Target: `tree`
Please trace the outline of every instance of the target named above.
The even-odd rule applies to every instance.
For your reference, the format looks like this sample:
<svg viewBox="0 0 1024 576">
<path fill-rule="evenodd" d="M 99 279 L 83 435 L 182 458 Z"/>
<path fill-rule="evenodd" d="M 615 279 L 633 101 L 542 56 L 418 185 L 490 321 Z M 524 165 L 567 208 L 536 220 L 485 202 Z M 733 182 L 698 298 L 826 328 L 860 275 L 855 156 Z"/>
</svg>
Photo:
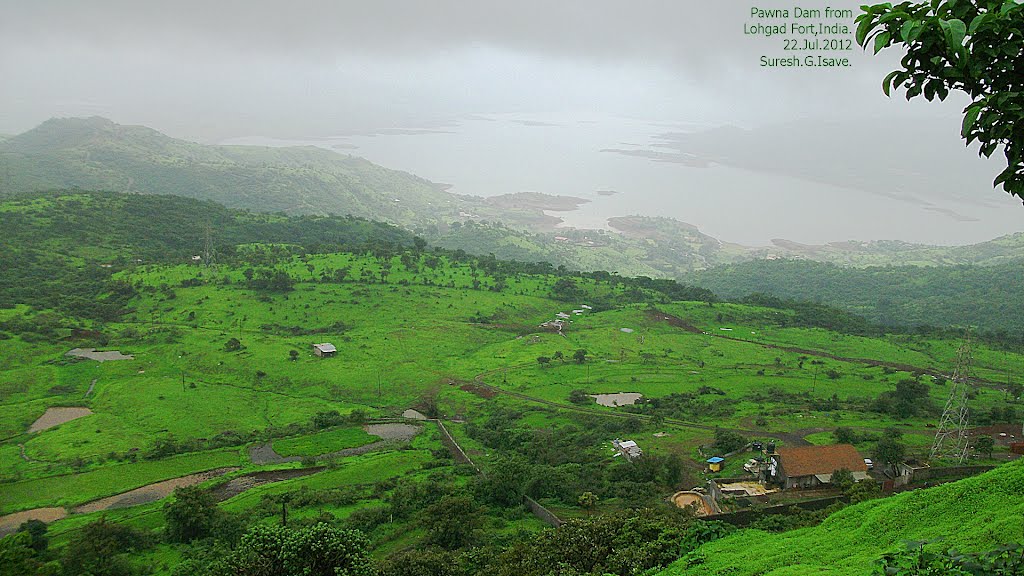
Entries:
<svg viewBox="0 0 1024 576">
<path fill-rule="evenodd" d="M 299 357 L 299 351 L 293 349 L 289 351 L 289 360 L 293 361 L 297 361 Z"/>
<path fill-rule="evenodd" d="M 582 291 L 571 278 L 562 278 L 555 282 L 551 289 L 551 294 L 553 299 L 561 301 L 576 301 L 582 297 Z"/>
<path fill-rule="evenodd" d="M 224 348 L 226 352 L 232 352 L 239 351 L 242 347 L 240 341 L 236 338 L 233 337 L 226 341 Z"/>
<path fill-rule="evenodd" d="M 577 501 L 580 507 L 588 511 L 589 516 L 592 512 L 593 508 L 596 507 L 599 498 L 593 492 L 587 491 L 580 495 Z"/>
<path fill-rule="evenodd" d="M 584 349 L 579 349 L 574 352 L 573 357 L 577 364 L 581 364 L 585 363 L 588 352 Z"/>
<path fill-rule="evenodd" d="M 980 143 L 979 154 L 988 158 L 1001 145 L 1008 165 L 994 180 L 993 186 L 1002 185 L 1006 192 L 1024 199 L 1024 76 L 1020 63 L 1024 53 L 1021 36 L 1024 31 L 1024 6 L 1015 0 L 930 0 L 921 2 L 886 3 L 863 7 L 864 13 L 857 18 L 856 40 L 863 48 L 872 45 L 875 53 L 894 45 L 908 49 L 901 62 L 902 68 L 889 73 L 882 82 L 882 89 L 888 95 L 893 87 L 905 87 L 907 100 L 923 95 L 930 102 L 936 97 L 943 101 L 951 90 L 962 91 L 970 97 L 971 103 L 965 108 L 961 134 L 968 145 L 975 141 Z"/>
<path fill-rule="evenodd" d="M 113 576 L 130 576 L 134 571 L 132 565 L 122 555 L 129 552 L 149 547 L 151 543 L 145 535 L 123 524 L 108 522 L 102 516 L 99 520 L 86 525 L 81 531 L 65 548 L 61 562 L 66 575 Z"/>
<path fill-rule="evenodd" d="M 889 465 L 894 475 L 896 474 L 896 467 L 904 460 L 906 453 L 906 446 L 894 438 L 887 436 L 883 436 L 876 444 L 873 453 L 875 460 Z"/>
<path fill-rule="evenodd" d="M 726 454 L 743 448 L 747 443 L 747 439 L 739 433 L 728 430 L 716 429 L 715 434 L 715 438 L 713 446 L 718 453 Z"/>
<path fill-rule="evenodd" d="M 197 486 L 179 488 L 174 491 L 174 498 L 164 504 L 163 508 L 166 524 L 167 538 L 173 542 L 188 542 L 211 535 L 218 520 L 219 511 L 211 494 Z"/>
<path fill-rule="evenodd" d="M 542 367 L 545 365 L 549 364 L 551 362 L 551 358 L 544 356 L 539 356 L 536 360 Z"/>
<path fill-rule="evenodd" d="M 881 496 L 881 492 L 880 485 L 871 478 L 856 482 L 845 491 L 846 496 L 850 499 L 850 504 L 855 504 L 876 498 Z"/>
<path fill-rule="evenodd" d="M 322 522 L 302 530 L 293 530 L 277 525 L 256 525 L 244 535 L 235 551 L 212 567 L 210 572 L 212 576 L 369 576 L 374 574 L 372 562 L 367 552 L 369 545 L 365 537 L 358 531 L 335 528 Z"/>
<path fill-rule="evenodd" d="M 855 444 L 859 439 L 858 434 L 852 429 L 848 427 L 837 427 L 832 433 L 835 444 Z"/>
<path fill-rule="evenodd" d="M 467 547 L 475 543 L 477 529 L 482 525 L 481 508 L 470 496 L 445 496 L 437 503 L 427 508 L 425 516 L 428 520 L 428 528 L 426 542 L 449 550 Z"/>
<path fill-rule="evenodd" d="M 31 539 L 30 547 L 38 553 L 41 554 L 47 550 L 49 544 L 49 540 L 47 536 L 47 525 L 40 520 L 32 519 L 21 524 L 18 529 L 18 532 L 26 532 L 30 535 Z"/>
<path fill-rule="evenodd" d="M 35 576 L 40 565 L 32 546 L 32 536 L 26 532 L 20 532 L 0 538 L 0 566 L 3 566 L 3 574 L 13 576 Z"/>
<path fill-rule="evenodd" d="M 974 445 L 976 450 L 980 453 L 987 454 L 990 459 L 994 450 L 995 442 L 992 436 L 987 435 L 983 435 L 976 438 Z"/>
<path fill-rule="evenodd" d="M 570 402 L 581 405 L 588 404 L 592 402 L 592 400 L 585 390 L 579 389 L 573 389 L 570 393 L 568 398 Z"/>
<path fill-rule="evenodd" d="M 830 483 L 838 489 L 845 491 L 851 487 L 855 482 L 852 472 L 848 469 L 844 468 L 840 468 L 832 472 Z"/>
<path fill-rule="evenodd" d="M 560 351 L 556 351 L 553 355 L 553 359 L 559 360 L 563 362 L 564 362 L 564 357 L 562 352 Z"/>
</svg>

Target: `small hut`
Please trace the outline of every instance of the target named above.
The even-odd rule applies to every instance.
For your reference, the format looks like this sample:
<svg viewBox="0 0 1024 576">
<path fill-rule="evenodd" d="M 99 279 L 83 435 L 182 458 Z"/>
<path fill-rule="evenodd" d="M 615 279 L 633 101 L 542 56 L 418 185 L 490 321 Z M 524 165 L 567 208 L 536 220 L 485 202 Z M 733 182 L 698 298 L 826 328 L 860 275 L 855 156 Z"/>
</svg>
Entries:
<svg viewBox="0 0 1024 576">
<path fill-rule="evenodd" d="M 321 343 L 317 344 L 312 344 L 314 354 L 321 358 L 325 358 L 335 356 L 337 352 L 336 348 L 333 344 L 329 343 Z"/>
</svg>

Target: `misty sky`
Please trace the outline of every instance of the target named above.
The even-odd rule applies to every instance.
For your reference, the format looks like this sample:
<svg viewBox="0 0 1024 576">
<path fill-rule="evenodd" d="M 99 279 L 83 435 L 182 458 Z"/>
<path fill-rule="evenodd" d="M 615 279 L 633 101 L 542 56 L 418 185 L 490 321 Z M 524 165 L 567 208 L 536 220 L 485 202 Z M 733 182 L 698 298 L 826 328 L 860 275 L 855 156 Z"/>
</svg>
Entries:
<svg viewBox="0 0 1024 576">
<path fill-rule="evenodd" d="M 0 130 L 18 133 L 54 115 L 102 114 L 122 123 L 145 123 L 179 137 L 213 139 L 249 133 L 288 135 L 330 134 L 345 129 L 411 125 L 473 113 L 567 113 L 596 111 L 669 120 L 691 116 L 751 123 L 820 114 L 859 113 L 875 115 L 914 112 L 953 117 L 962 105 L 922 107 L 885 99 L 877 87 L 896 56 L 871 58 L 854 50 L 854 69 L 822 72 L 763 70 L 756 57 L 779 40 L 758 40 L 741 34 L 752 4 L 738 1 L 700 2 L 688 0 L 626 2 L 561 0 L 508 2 L 453 0 L 270 2 L 265 1 L 171 2 L 46 0 L 31 2 L 4 0 L 0 28 L 0 66 L 6 87 L 0 94 Z M 856 8 L 856 3 L 841 0 L 830 4 Z M 791 3 L 765 2 L 765 6 L 787 6 Z M 803 6 L 828 4 L 812 0 Z"/>
<path fill-rule="evenodd" d="M 212 143 L 240 137 L 307 138 L 383 129 L 452 126 L 477 115 L 516 114 L 558 119 L 632 118 L 665 123 L 670 129 L 689 122 L 704 126 L 736 125 L 751 128 L 817 118 L 843 122 L 895 117 L 947 131 L 955 141 L 965 100 L 955 94 L 944 104 L 888 99 L 880 92 L 880 80 L 900 59 L 896 53 L 871 56 L 856 48 L 849 55 L 855 67 L 841 70 L 775 70 L 758 67 L 760 54 L 781 55 L 778 39 L 752 38 L 741 33 L 752 6 L 792 8 L 792 2 L 662 0 L 629 2 L 600 0 L 494 1 L 410 0 L 270 2 L 261 0 L 202 2 L 0 0 L 0 133 L 19 133 L 53 116 L 103 115 L 123 124 L 145 124 L 175 137 Z M 1015 205 L 989 186 L 998 165 L 978 163 L 980 192 L 988 202 Z M 799 6 L 857 8 L 860 2 L 807 0 Z M 1014 230 L 1001 221 L 989 236 Z M 593 142 L 580 145 L 609 148 L 616 142 Z M 849 143 L 852 149 L 871 147 L 868 141 Z M 913 144 L 927 150 L 928 140 Z"/>
</svg>

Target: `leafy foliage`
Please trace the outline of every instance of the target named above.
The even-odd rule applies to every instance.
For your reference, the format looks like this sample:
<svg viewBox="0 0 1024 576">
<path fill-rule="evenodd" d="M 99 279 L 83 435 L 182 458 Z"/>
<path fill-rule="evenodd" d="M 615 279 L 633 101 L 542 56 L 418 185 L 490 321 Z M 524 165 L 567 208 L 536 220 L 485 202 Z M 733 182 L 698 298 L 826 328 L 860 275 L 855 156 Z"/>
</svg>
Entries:
<svg viewBox="0 0 1024 576">
<path fill-rule="evenodd" d="M 1004 545 L 983 553 L 961 553 L 951 549 L 929 550 L 923 542 L 909 542 L 904 551 L 885 554 L 878 562 L 873 573 L 880 576 L 1001 576 L 1024 572 L 1024 546 L 1017 544 Z"/>
<path fill-rule="evenodd" d="M 545 576 L 549 574 L 603 575 L 608 574 L 625 576 L 644 573 L 648 570 L 666 565 L 700 545 L 720 538 L 733 530 L 730 526 L 716 522 L 702 522 L 690 523 L 684 518 L 663 516 L 645 509 L 636 514 L 620 514 L 569 521 L 558 529 L 544 532 L 534 538 L 518 543 L 505 552 L 482 573 L 489 576 Z"/>
<path fill-rule="evenodd" d="M 941 336 L 944 331 L 936 327 L 975 326 L 983 330 L 978 336 L 990 341 L 998 339 L 1017 344 L 1022 340 L 1018 327 L 1024 323 L 1024 294 L 1014 288 L 1024 283 L 1024 270 L 1019 261 L 988 266 L 909 266 L 850 268 L 804 260 L 774 260 L 749 262 L 714 268 L 686 277 L 686 281 L 704 287 L 727 299 L 741 299 L 751 304 L 786 309 L 792 301 L 810 301 L 841 308 L 842 315 L 836 315 L 825 308 L 808 308 L 802 316 L 786 323 L 805 326 L 820 326 L 857 334 L 877 334 L 881 329 L 850 316 L 856 314 L 890 332 L 899 326 Z"/>
<path fill-rule="evenodd" d="M 216 527 L 220 513 L 213 498 L 208 491 L 196 486 L 175 489 L 174 498 L 165 503 L 163 508 L 166 525 L 166 532 L 168 539 L 174 542 L 187 542 L 211 535 Z"/>
<path fill-rule="evenodd" d="M 883 91 L 888 95 L 892 87 L 903 86 L 908 100 L 922 95 L 930 101 L 937 97 L 943 101 L 951 90 L 963 91 L 972 99 L 964 111 L 962 135 L 969 144 L 977 140 L 981 145 L 979 153 L 987 158 L 1001 145 L 1008 165 L 994 180 L 993 186 L 1002 185 L 1007 192 L 1024 199 L 1024 133 L 1020 127 L 1024 116 L 1024 71 L 1021 66 L 1024 49 L 1021 39 L 1024 28 L 1024 6 L 1015 0 L 931 0 L 924 2 L 887 3 L 863 7 L 863 13 L 857 19 L 856 39 L 861 46 L 873 45 L 875 53 L 894 45 L 905 47 L 908 51 L 901 61 L 902 69 L 891 72 L 882 82 Z"/>
<path fill-rule="evenodd" d="M 294 530 L 279 526 L 254 526 L 243 536 L 239 545 L 228 557 L 213 565 L 208 572 L 209 576 L 292 576 L 301 574 L 307 576 L 370 576 L 374 574 L 373 565 L 367 552 L 368 543 L 364 536 L 357 531 L 336 528 L 323 523 L 319 523 L 309 528 Z"/>
<path fill-rule="evenodd" d="M 101 516 L 100 520 L 87 524 L 78 536 L 70 542 L 64 550 L 61 562 L 66 576 L 130 576 L 134 571 L 125 553 L 152 547 L 152 542 L 148 536 L 126 525 L 107 521 Z"/>
</svg>

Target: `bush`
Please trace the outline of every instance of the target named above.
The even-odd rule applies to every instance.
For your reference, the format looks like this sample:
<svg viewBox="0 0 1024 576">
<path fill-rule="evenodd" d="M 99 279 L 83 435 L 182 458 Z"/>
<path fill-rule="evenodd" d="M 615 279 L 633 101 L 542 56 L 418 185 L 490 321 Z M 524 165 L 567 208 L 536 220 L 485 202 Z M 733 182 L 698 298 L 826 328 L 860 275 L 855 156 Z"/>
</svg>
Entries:
<svg viewBox="0 0 1024 576">
<path fill-rule="evenodd" d="M 573 389 L 570 393 L 568 398 L 570 402 L 575 404 L 582 405 L 588 404 L 592 402 L 592 400 L 585 390 L 579 389 Z"/>
<path fill-rule="evenodd" d="M 738 433 L 727 430 L 719 429 L 715 431 L 715 439 L 713 446 L 716 451 L 723 454 L 733 452 L 742 448 L 748 443 L 747 439 Z"/>
<path fill-rule="evenodd" d="M 220 514 L 212 495 L 207 491 L 196 486 L 175 489 L 173 499 L 165 503 L 163 508 L 166 524 L 166 536 L 172 542 L 187 542 L 212 535 Z"/>
</svg>

